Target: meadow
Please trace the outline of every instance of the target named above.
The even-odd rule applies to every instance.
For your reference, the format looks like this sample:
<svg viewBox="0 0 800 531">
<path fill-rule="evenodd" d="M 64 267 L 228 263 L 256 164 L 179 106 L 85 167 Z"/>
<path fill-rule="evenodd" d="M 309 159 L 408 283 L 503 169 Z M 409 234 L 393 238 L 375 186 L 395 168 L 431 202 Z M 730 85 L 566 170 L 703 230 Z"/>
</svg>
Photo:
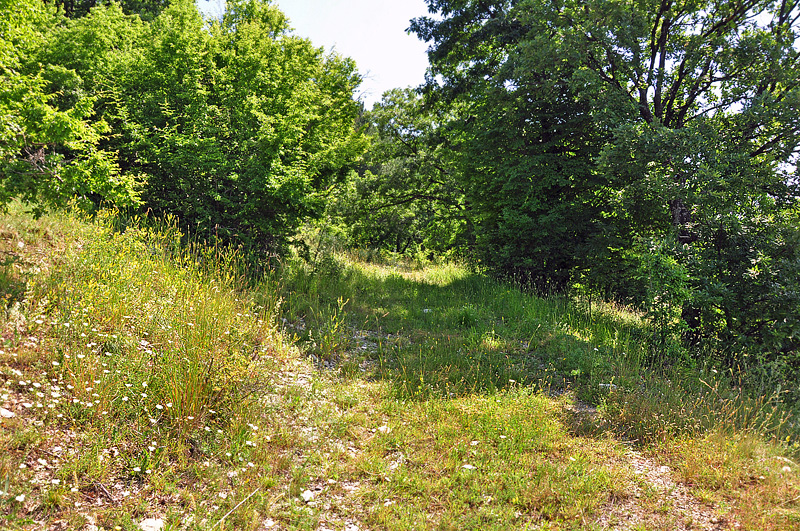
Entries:
<svg viewBox="0 0 800 531">
<path fill-rule="evenodd" d="M 680 363 L 643 316 L 613 303 L 560 296 L 537 296 L 518 284 L 497 282 L 462 264 L 412 261 L 362 252 L 326 249 L 309 262 L 290 257 L 262 267 L 258 275 L 239 251 L 187 242 L 170 220 L 124 219 L 106 211 L 90 221 L 76 214 L 48 214 L 35 220 L 17 203 L 0 220 L 0 291 L 4 304 L 0 358 L 0 526 L 4 529 L 198 529 L 724 529 L 791 530 L 800 526 L 797 413 L 778 388 L 715 364 L 713 359 L 689 358 Z"/>
</svg>

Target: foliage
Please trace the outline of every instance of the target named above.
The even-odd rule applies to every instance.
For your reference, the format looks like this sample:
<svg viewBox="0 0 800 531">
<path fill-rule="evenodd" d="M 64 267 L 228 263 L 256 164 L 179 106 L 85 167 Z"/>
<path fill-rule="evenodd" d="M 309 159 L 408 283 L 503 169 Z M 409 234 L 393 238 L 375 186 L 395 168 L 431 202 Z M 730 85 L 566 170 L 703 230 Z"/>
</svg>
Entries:
<svg viewBox="0 0 800 531">
<path fill-rule="evenodd" d="M 150 20 L 159 14 L 169 4 L 169 0 L 117 0 L 117 4 L 128 14 L 137 14 L 143 19 Z M 55 5 L 59 6 L 67 17 L 74 18 L 79 18 L 88 15 L 90 10 L 107 2 L 95 0 L 55 0 Z"/>
<path fill-rule="evenodd" d="M 367 124 L 367 133 L 372 143 L 358 174 L 347 182 L 347 187 L 340 192 L 332 211 L 348 225 L 352 244 L 358 247 L 386 250 L 410 255 L 417 251 L 442 253 L 465 246 L 469 241 L 467 208 L 457 176 L 458 169 L 442 144 L 441 128 L 445 128 L 450 117 L 424 105 L 420 96 L 413 89 L 394 89 L 384 94 L 383 99 L 360 119 Z"/>
<path fill-rule="evenodd" d="M 40 207 L 64 204 L 74 197 L 86 202 L 97 197 L 123 206 L 136 204 L 138 175 L 121 173 L 115 152 L 103 149 L 102 143 L 110 132 L 107 122 L 96 117 L 94 112 L 95 96 L 75 89 L 80 82 L 75 72 L 56 64 L 41 65 L 35 59 L 36 53 L 57 35 L 60 19 L 54 8 L 37 0 L 4 1 L 0 5 L 0 124 L 0 205 L 5 207 L 12 197 L 19 197 Z"/>
<path fill-rule="evenodd" d="M 358 107 L 352 96 L 361 79 L 352 60 L 324 52 L 291 33 L 284 14 L 264 0 L 230 1 L 223 19 L 206 23 L 191 0 L 179 0 L 143 18 L 129 4 L 100 5 L 73 19 L 65 18 L 50 7 L 31 1 L 31 13 L 42 13 L 23 19 L 36 38 L 19 61 L 11 56 L 13 42 L 9 41 L 9 69 L 18 62 L 33 73 L 5 89 L 7 106 L 26 108 L 21 127 L 10 122 L 6 131 L 27 128 L 24 135 L 5 133 L 9 152 L 21 151 L 27 160 L 17 157 L 7 171 L 6 195 L 26 193 L 33 199 L 82 194 L 97 202 L 111 200 L 121 203 L 117 190 L 143 180 L 142 210 L 179 216 L 183 228 L 204 238 L 244 244 L 260 253 L 280 250 L 302 221 L 321 215 L 332 186 L 344 179 L 367 145 L 355 124 Z M 57 185 L 46 187 L 38 182 L 54 174 Z M 53 155 L 43 160 L 44 147 L 58 145 Z M 19 169 L 23 161 L 38 171 L 23 174 Z M 17 74 L 9 70 L 11 82 Z"/>
<path fill-rule="evenodd" d="M 795 110 L 800 100 L 800 54 L 797 50 L 798 2 L 725 1 L 553 2 L 548 0 L 428 1 L 430 10 L 439 16 L 415 19 L 410 28 L 431 44 L 427 97 L 459 110 L 448 142 L 463 165 L 461 174 L 467 201 L 474 205 L 477 245 L 488 265 L 501 273 L 515 273 L 541 287 L 563 289 L 577 280 L 625 301 L 643 305 L 650 296 L 638 273 L 651 257 L 636 250 L 641 240 L 670 241 L 670 260 L 688 276 L 678 275 L 666 291 L 689 289 L 681 310 L 695 340 L 716 342 L 714 348 L 732 364 L 741 345 L 794 357 L 798 312 L 788 309 L 796 303 L 797 283 L 783 272 L 795 270 L 800 256 L 795 245 L 797 228 L 780 220 L 794 219 L 798 201 L 796 166 L 800 125 Z M 760 306 L 772 300 L 781 315 Z"/>
</svg>

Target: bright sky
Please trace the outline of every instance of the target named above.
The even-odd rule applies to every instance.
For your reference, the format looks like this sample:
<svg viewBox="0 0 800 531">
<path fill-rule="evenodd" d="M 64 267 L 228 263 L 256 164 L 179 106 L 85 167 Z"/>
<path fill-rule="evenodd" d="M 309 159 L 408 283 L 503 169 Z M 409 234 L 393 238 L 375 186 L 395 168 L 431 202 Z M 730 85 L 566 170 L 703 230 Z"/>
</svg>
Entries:
<svg viewBox="0 0 800 531">
<path fill-rule="evenodd" d="M 398 87 L 416 86 L 422 83 L 427 65 L 426 44 L 417 39 L 416 34 L 406 34 L 410 19 L 428 14 L 425 0 L 272 0 L 287 15 L 296 34 L 309 39 L 316 46 L 335 51 L 356 61 L 359 71 L 366 77 L 358 93 L 369 109 L 379 99 L 384 91 Z M 207 13 L 221 12 L 223 0 L 198 0 L 199 9 Z"/>
</svg>

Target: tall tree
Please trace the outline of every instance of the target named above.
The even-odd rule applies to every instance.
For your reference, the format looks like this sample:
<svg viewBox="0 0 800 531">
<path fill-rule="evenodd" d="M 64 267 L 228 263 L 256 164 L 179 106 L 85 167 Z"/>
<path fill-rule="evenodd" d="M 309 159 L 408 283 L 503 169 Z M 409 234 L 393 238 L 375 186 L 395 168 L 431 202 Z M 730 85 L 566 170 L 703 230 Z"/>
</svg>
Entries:
<svg viewBox="0 0 800 531">
<path fill-rule="evenodd" d="M 684 318 L 707 335 L 724 335 L 733 342 L 760 342 L 779 317 L 797 323 L 796 311 L 787 314 L 798 284 L 783 275 L 780 283 L 753 283 L 753 263 L 777 265 L 761 278 L 776 278 L 778 261 L 791 270 L 800 255 L 794 229 L 778 220 L 796 215 L 798 143 L 800 139 L 800 51 L 797 46 L 799 2 L 786 0 L 610 0 L 428 0 L 429 9 L 439 16 L 416 19 L 411 28 L 431 44 L 428 96 L 458 103 L 463 108 L 460 152 L 469 169 L 463 172 L 471 199 L 481 213 L 478 232 L 485 256 L 500 268 L 521 271 L 542 284 L 560 287 L 580 276 L 625 297 L 646 298 L 646 283 L 636 283 L 647 241 L 663 241 L 688 275 L 692 300 L 684 303 Z M 796 349 L 798 340 L 787 331 L 779 350 Z M 780 312 L 764 311 L 769 303 Z"/>
<path fill-rule="evenodd" d="M 354 127 L 358 106 L 352 95 L 360 80 L 352 60 L 328 54 L 290 32 L 285 16 L 266 0 L 229 1 L 223 20 L 206 24 L 191 0 L 176 0 L 149 23 L 126 13 L 117 5 L 95 7 L 87 16 L 62 25 L 40 55 L 41 60 L 71 69 L 81 80 L 81 89 L 96 96 L 95 110 L 115 131 L 104 145 L 118 154 L 125 174 L 145 176 L 147 182 L 142 195 L 145 207 L 157 213 L 174 213 L 194 234 L 240 242 L 265 251 L 280 248 L 304 219 L 321 214 L 330 187 L 345 176 L 367 146 L 362 134 Z"/>
</svg>

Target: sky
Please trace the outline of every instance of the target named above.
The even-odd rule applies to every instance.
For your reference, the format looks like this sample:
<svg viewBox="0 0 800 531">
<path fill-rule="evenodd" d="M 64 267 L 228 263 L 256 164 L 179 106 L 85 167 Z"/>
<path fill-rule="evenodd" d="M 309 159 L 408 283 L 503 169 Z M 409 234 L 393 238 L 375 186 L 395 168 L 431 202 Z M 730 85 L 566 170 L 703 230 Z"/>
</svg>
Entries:
<svg viewBox="0 0 800 531">
<path fill-rule="evenodd" d="M 427 66 L 426 44 L 418 39 L 415 34 L 406 33 L 410 19 L 428 14 L 425 0 L 272 0 L 286 14 L 297 35 L 307 38 L 316 46 L 335 51 L 356 61 L 359 71 L 365 78 L 356 95 L 371 109 L 374 102 L 379 101 L 383 92 L 392 88 L 414 86 L 422 84 Z M 221 12 L 224 0 L 198 0 L 199 8 L 206 13 Z"/>
</svg>

